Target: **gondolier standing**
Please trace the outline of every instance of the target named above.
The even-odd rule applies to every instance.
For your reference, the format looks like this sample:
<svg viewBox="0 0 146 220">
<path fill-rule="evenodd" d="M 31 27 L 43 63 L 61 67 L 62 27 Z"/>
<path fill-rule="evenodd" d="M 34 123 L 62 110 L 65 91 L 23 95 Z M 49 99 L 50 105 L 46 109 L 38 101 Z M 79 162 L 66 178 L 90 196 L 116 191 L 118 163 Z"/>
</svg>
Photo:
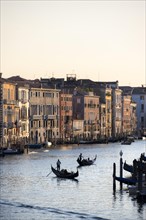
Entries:
<svg viewBox="0 0 146 220">
<path fill-rule="evenodd" d="M 82 153 L 80 153 L 79 158 L 80 162 L 83 158 Z"/>
<path fill-rule="evenodd" d="M 59 159 L 58 158 L 57 165 L 57 170 L 60 171 L 60 165 L 61 163 Z"/>
</svg>

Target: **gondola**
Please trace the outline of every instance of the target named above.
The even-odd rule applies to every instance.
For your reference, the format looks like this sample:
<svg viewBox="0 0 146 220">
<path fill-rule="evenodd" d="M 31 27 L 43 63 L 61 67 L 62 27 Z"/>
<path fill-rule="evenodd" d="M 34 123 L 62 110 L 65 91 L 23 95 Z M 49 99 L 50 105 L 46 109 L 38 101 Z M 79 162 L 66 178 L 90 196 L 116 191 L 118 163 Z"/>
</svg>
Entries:
<svg viewBox="0 0 146 220">
<path fill-rule="evenodd" d="M 27 148 L 32 149 L 39 149 L 43 147 L 43 144 L 28 144 L 24 146 Z"/>
<path fill-rule="evenodd" d="M 131 145 L 131 141 L 129 140 L 125 140 L 121 142 L 121 145 Z"/>
<path fill-rule="evenodd" d="M 141 154 L 141 159 L 144 161 L 146 161 L 146 157 L 144 153 Z"/>
<path fill-rule="evenodd" d="M 124 167 L 124 170 L 129 171 L 127 172 L 133 173 L 134 171 L 133 166 L 126 163 L 126 160 L 124 163 L 123 169 Z"/>
<path fill-rule="evenodd" d="M 129 185 L 135 185 L 137 181 L 136 179 L 128 178 L 119 177 L 115 176 L 114 178 L 116 178 L 114 179 L 122 183 Z"/>
<path fill-rule="evenodd" d="M 3 152 L 4 155 L 13 155 L 22 154 L 25 152 L 22 150 L 18 149 L 6 148 L 8 149 L 4 149 Z"/>
<path fill-rule="evenodd" d="M 65 169 L 59 170 L 61 171 L 57 170 L 51 166 L 52 171 L 57 177 L 62 178 L 69 179 L 73 179 L 79 176 L 79 173 L 77 169 L 77 172 L 69 172 Z"/>
<path fill-rule="evenodd" d="M 97 156 L 96 154 L 95 157 L 95 158 L 91 160 L 92 159 L 81 159 L 78 157 L 77 161 L 80 167 L 81 166 L 86 166 L 93 165 L 96 160 Z"/>
</svg>

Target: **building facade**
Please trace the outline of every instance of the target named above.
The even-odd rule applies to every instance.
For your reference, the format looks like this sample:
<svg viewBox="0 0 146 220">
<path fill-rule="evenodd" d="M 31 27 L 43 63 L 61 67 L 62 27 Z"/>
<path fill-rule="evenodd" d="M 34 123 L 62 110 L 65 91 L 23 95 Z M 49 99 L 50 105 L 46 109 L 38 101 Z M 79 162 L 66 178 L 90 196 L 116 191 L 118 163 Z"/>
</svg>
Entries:
<svg viewBox="0 0 146 220">
<path fill-rule="evenodd" d="M 65 94 L 64 89 L 60 94 L 60 136 L 62 141 L 66 140 L 64 141 L 72 140 L 73 136 L 73 119 L 72 115 L 73 113 L 72 108 L 73 110 L 72 104 L 73 106 L 72 97 L 74 95 L 66 93 Z"/>
<path fill-rule="evenodd" d="M 115 138 L 119 138 L 121 136 L 122 130 L 122 90 L 117 88 L 115 89 L 116 88 L 112 89 L 112 137 Z"/>
<path fill-rule="evenodd" d="M 59 97 L 59 90 L 54 89 L 36 88 L 31 88 L 30 91 L 30 127 L 29 129 L 30 133 L 29 138 L 30 136 L 30 142 L 33 143 L 37 143 L 50 142 L 50 141 L 55 144 L 58 139 L 59 139 L 60 135 L 59 129 L 60 121 Z"/>
<path fill-rule="evenodd" d="M 137 133 L 139 137 L 146 136 L 146 86 L 141 86 L 143 87 L 134 87 L 132 91 L 132 98 L 137 105 L 136 109 L 137 123 L 137 129 L 136 127 Z"/>
<path fill-rule="evenodd" d="M 29 138 L 29 87 L 27 86 L 24 87 L 20 86 L 18 87 L 17 85 L 17 97 L 20 113 L 19 112 L 20 118 L 17 125 L 18 125 L 20 134 L 20 138 L 23 143 L 26 144 L 28 142 Z"/>
<path fill-rule="evenodd" d="M 73 96 L 73 120 L 83 120 L 84 122 L 84 130 L 82 134 L 80 135 L 80 139 L 90 140 L 93 139 L 98 139 L 100 135 L 100 124 L 99 105 L 99 96 L 96 96 L 92 93 L 94 92 L 89 92 L 88 94 L 83 92 L 84 93 L 77 93 L 77 94 Z"/>
<path fill-rule="evenodd" d="M 127 135 L 131 135 L 131 95 L 123 95 L 122 98 L 122 133 L 125 138 Z"/>
<path fill-rule="evenodd" d="M 106 137 L 106 105 L 103 103 L 101 103 L 100 106 L 100 137 L 103 141 Z"/>
<path fill-rule="evenodd" d="M 3 90 L 3 146 L 8 146 L 8 148 L 11 144 L 15 144 L 19 141 L 19 137 L 20 135 L 19 130 L 18 123 L 20 119 L 19 114 L 19 107 L 18 102 L 16 99 L 16 85 L 12 83 L 7 82 L 3 82 L 2 86 Z"/>
<path fill-rule="evenodd" d="M 112 89 L 107 87 L 105 91 L 105 96 L 106 112 L 106 136 L 107 138 L 111 138 L 112 136 Z"/>
</svg>

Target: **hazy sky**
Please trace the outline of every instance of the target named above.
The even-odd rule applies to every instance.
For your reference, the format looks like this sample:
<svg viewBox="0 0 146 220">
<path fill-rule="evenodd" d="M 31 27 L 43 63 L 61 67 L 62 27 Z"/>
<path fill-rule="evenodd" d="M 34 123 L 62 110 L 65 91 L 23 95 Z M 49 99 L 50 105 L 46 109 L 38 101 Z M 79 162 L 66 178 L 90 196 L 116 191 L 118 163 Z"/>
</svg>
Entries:
<svg viewBox="0 0 146 220">
<path fill-rule="evenodd" d="M 141 84 L 146 84 L 146 52 L 146 48 L 145 44 L 146 40 L 146 34 L 145 30 L 146 22 L 145 20 L 146 4 L 145 0 L 99 1 L 74 1 L 40 1 L 31 1 L 25 0 L 15 1 L 1 0 L 1 62 L 0 70 L 5 78 L 15 75 L 19 75 L 24 78 L 30 79 L 37 78 L 58 77 L 66 79 L 66 74 L 76 74 L 78 79 L 88 78 L 95 81 L 114 81 L 118 80 L 120 85 L 141 86 Z"/>
</svg>

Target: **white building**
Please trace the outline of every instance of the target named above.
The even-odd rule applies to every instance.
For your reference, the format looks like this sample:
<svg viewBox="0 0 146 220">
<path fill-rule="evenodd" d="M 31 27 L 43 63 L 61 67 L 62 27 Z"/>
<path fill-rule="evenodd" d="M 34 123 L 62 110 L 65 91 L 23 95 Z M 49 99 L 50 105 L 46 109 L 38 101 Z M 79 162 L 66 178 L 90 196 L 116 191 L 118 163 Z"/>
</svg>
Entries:
<svg viewBox="0 0 146 220">
<path fill-rule="evenodd" d="M 55 143 L 57 139 L 61 138 L 60 137 L 59 129 L 60 119 L 59 114 L 60 116 L 59 107 L 59 91 L 61 91 L 56 89 L 40 88 L 31 88 L 30 91 L 30 143 L 43 143 L 47 141 L 51 142 L 50 141 Z"/>
<path fill-rule="evenodd" d="M 17 99 L 19 104 L 20 118 L 19 116 L 18 126 L 20 130 L 20 132 L 19 130 L 21 140 L 23 140 L 25 144 L 28 140 L 29 136 L 29 88 L 28 86 L 24 86 L 24 87 L 21 86 L 17 88 L 17 97 L 18 95 Z"/>
</svg>

